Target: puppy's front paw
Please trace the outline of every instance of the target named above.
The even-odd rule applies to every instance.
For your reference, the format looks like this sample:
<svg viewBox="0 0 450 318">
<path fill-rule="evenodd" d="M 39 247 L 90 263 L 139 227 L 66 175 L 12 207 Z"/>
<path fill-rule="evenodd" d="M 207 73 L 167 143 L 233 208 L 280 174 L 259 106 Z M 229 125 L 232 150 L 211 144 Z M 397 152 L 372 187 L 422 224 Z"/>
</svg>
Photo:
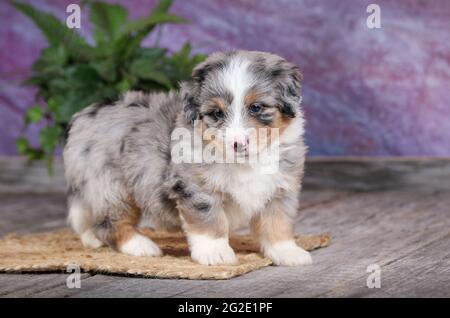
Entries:
<svg viewBox="0 0 450 318">
<path fill-rule="evenodd" d="M 99 248 L 103 246 L 103 244 L 95 235 L 92 229 L 88 229 L 90 230 L 86 230 L 81 236 L 81 239 L 82 243 L 85 247 L 95 249 Z"/>
<path fill-rule="evenodd" d="M 272 244 L 262 244 L 263 249 L 265 256 L 271 259 L 275 265 L 295 266 L 312 264 L 312 259 L 310 253 L 306 251 L 295 243 L 295 241 L 283 241 Z"/>
<path fill-rule="evenodd" d="M 193 260 L 201 264 L 206 265 L 233 264 L 237 262 L 236 256 L 233 250 L 229 245 L 227 238 L 213 238 L 207 235 L 189 235 L 188 238 L 191 251 L 191 256 Z"/>
<path fill-rule="evenodd" d="M 120 246 L 119 250 L 123 253 L 135 256 L 158 256 L 162 255 L 160 248 L 151 240 L 145 236 L 138 234 L 134 234 L 130 239 Z"/>
</svg>

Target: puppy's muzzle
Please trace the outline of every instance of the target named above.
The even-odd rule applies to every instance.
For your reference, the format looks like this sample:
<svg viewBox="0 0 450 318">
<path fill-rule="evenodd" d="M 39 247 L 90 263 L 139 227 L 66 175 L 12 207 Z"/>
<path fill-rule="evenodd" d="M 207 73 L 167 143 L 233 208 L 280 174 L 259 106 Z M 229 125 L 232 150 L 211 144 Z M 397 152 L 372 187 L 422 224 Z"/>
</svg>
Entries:
<svg viewBox="0 0 450 318">
<path fill-rule="evenodd" d="M 249 141 L 248 138 L 244 138 L 243 140 L 238 140 L 234 141 L 233 146 L 234 152 L 237 153 L 241 154 L 242 153 L 246 153 L 248 150 Z"/>
</svg>

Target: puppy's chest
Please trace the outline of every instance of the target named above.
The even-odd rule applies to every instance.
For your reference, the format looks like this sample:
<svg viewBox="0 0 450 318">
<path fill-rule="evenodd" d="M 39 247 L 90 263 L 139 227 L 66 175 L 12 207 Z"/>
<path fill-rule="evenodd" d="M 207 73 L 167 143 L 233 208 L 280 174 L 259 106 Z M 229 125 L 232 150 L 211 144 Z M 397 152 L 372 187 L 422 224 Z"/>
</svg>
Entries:
<svg viewBox="0 0 450 318">
<path fill-rule="evenodd" d="M 207 183 L 217 191 L 222 192 L 227 195 L 226 197 L 233 201 L 228 206 L 239 207 L 242 212 L 249 216 L 262 210 L 266 204 L 275 194 L 277 190 L 289 187 L 287 179 L 283 174 L 279 172 L 271 174 L 264 174 L 255 169 L 243 169 L 223 168 L 215 171 L 207 177 Z"/>
</svg>

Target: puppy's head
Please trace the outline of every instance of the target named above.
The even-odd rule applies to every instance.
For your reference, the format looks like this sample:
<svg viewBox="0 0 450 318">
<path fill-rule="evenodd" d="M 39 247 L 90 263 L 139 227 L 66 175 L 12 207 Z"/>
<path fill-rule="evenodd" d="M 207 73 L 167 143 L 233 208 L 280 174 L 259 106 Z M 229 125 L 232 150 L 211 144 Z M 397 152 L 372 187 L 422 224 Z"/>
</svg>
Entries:
<svg viewBox="0 0 450 318">
<path fill-rule="evenodd" d="M 214 135 L 211 142 L 216 143 L 218 149 L 247 155 L 249 150 L 249 141 L 256 131 L 259 135 L 261 131 L 269 135 L 275 130 L 280 137 L 286 132 L 288 127 L 301 116 L 299 105 L 301 100 L 300 93 L 300 82 L 302 77 L 298 68 L 280 57 L 269 53 L 245 51 L 232 51 L 232 52 L 212 54 L 209 58 L 194 69 L 191 80 L 182 84 L 182 92 L 186 117 L 189 123 L 200 120 L 206 135 Z M 261 150 L 259 142 L 256 151 Z"/>
</svg>

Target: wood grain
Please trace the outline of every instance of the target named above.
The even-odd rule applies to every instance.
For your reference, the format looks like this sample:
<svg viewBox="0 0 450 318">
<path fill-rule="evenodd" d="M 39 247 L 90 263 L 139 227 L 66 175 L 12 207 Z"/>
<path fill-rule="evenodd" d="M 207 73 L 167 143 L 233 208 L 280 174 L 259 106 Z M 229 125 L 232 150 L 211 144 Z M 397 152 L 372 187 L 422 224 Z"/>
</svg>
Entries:
<svg viewBox="0 0 450 318">
<path fill-rule="evenodd" d="M 358 161 L 351 158 L 344 163 L 332 163 L 327 159 L 318 159 L 309 165 L 315 176 L 302 193 L 302 204 L 296 224 L 296 232 L 301 234 L 328 233 L 333 237 L 332 244 L 326 249 L 313 252 L 314 265 L 303 267 L 269 267 L 228 281 L 198 281 L 146 279 L 99 275 L 83 275 L 81 289 L 68 289 L 65 284 L 66 274 L 36 275 L 20 275 L 14 274 L 0 275 L 0 296 L 55 297 L 286 297 L 450 297 L 450 193 L 447 182 L 442 182 L 449 165 L 447 159 L 425 160 L 408 159 L 407 165 L 402 161 L 386 163 L 383 158 L 376 164 Z M 43 231 L 64 226 L 66 205 L 64 195 L 56 191 L 52 194 L 20 193 L 0 195 L 0 237 L 15 230 L 22 233 Z M 367 267 L 371 264 L 378 264 L 381 268 L 381 289 L 370 289 L 366 287 Z M 360 171 L 365 167 L 369 167 L 372 184 L 350 183 L 358 173 L 351 171 L 350 164 L 356 165 Z M 391 171 L 390 182 L 375 177 L 379 169 Z M 434 176 L 434 180 L 421 180 L 408 175 L 412 170 L 423 176 Z M 334 186 L 334 177 L 341 178 L 342 184 Z M 396 173 L 401 180 L 396 183 Z"/>
<path fill-rule="evenodd" d="M 450 158 L 415 158 L 365 157 L 314 157 L 307 158 L 303 188 L 307 189 L 360 191 L 396 189 L 432 189 L 450 190 Z M 28 163 L 23 157 L 0 157 L 0 193 L 65 193 L 64 169 L 61 159 L 55 159 L 53 175 L 49 176 L 46 165 L 41 162 Z"/>
</svg>

